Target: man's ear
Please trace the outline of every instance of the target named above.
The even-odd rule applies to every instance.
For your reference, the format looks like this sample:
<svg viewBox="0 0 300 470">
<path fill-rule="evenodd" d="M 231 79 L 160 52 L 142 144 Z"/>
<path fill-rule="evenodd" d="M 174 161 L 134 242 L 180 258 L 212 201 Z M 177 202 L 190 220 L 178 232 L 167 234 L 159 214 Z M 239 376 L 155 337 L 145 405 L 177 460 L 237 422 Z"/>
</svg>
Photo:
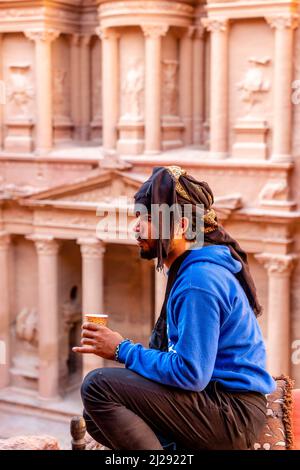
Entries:
<svg viewBox="0 0 300 470">
<path fill-rule="evenodd" d="M 176 224 L 174 232 L 174 239 L 180 239 L 184 237 L 185 237 L 185 233 L 186 233 L 189 227 L 189 219 L 186 217 L 181 217 L 177 224 Z"/>
<path fill-rule="evenodd" d="M 181 224 L 182 234 L 184 235 L 187 231 L 189 227 L 190 221 L 187 217 L 182 217 L 181 220 Z"/>
</svg>

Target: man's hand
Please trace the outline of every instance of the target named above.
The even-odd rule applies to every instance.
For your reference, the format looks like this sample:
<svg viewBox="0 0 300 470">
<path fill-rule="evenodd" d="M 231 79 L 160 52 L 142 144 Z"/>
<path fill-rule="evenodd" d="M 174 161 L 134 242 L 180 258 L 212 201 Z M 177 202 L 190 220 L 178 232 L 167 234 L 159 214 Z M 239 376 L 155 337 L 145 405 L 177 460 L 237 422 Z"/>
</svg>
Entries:
<svg viewBox="0 0 300 470">
<path fill-rule="evenodd" d="M 82 346 L 72 348 L 73 352 L 94 354 L 101 357 L 105 359 L 114 359 L 115 350 L 117 346 L 124 338 L 120 334 L 105 327 L 94 323 L 86 322 L 82 326 L 81 342 Z"/>
</svg>

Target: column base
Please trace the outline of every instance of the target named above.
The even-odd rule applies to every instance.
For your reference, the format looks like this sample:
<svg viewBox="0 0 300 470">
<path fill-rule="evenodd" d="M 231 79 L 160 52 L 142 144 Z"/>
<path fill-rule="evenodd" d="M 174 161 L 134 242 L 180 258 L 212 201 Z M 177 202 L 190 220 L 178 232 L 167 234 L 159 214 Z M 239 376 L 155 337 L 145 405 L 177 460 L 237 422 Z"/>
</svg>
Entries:
<svg viewBox="0 0 300 470">
<path fill-rule="evenodd" d="M 90 125 L 91 129 L 91 140 L 98 145 L 101 145 L 102 143 L 102 118 L 100 117 L 96 117 L 98 118 L 94 118 Z"/>
<path fill-rule="evenodd" d="M 69 118 L 65 117 L 59 117 L 54 119 L 54 130 L 53 128 L 54 139 L 55 143 L 70 142 L 72 139 L 73 128 L 73 124 L 72 122 Z"/>
<path fill-rule="evenodd" d="M 292 163 L 294 160 L 291 154 L 272 154 L 271 158 L 271 162 L 286 163 Z"/>
<path fill-rule="evenodd" d="M 249 117 L 247 118 L 239 119 L 237 123 L 234 127 L 235 137 L 235 141 L 232 148 L 232 157 L 237 158 L 253 160 L 267 160 L 267 134 L 269 127 L 266 121 L 259 119 Z"/>
<path fill-rule="evenodd" d="M 193 127 L 193 144 L 196 145 L 202 145 L 203 143 L 203 118 L 198 118 L 194 117 L 193 122 L 194 122 Z"/>
<path fill-rule="evenodd" d="M 140 120 L 131 120 L 121 119 L 118 125 L 119 135 L 120 137 L 117 143 L 117 151 L 119 154 L 132 155 L 138 155 L 143 153 L 144 149 L 144 122 Z"/>
<path fill-rule="evenodd" d="M 80 126 L 81 125 L 77 124 L 75 126 L 74 124 L 72 139 L 74 141 L 80 143 Z"/>
<path fill-rule="evenodd" d="M 89 141 L 90 135 L 90 126 L 84 126 L 86 127 L 82 127 L 80 131 L 80 140 L 86 142 L 84 141 Z"/>
<path fill-rule="evenodd" d="M 33 124 L 31 121 L 21 120 L 12 120 L 6 123 L 7 133 L 4 143 L 4 149 L 9 152 L 26 152 L 30 153 L 33 149 L 33 140 L 32 136 Z"/>
<path fill-rule="evenodd" d="M 35 148 L 34 154 L 37 156 L 42 156 L 40 157 L 47 156 L 48 156 L 52 149 L 53 148 L 47 148 L 49 149 L 43 148 L 37 148 L 36 150 Z"/>
<path fill-rule="evenodd" d="M 162 148 L 164 151 L 182 147 L 184 145 L 183 138 L 183 133 L 185 127 L 178 116 L 164 116 L 162 122 Z"/>
</svg>

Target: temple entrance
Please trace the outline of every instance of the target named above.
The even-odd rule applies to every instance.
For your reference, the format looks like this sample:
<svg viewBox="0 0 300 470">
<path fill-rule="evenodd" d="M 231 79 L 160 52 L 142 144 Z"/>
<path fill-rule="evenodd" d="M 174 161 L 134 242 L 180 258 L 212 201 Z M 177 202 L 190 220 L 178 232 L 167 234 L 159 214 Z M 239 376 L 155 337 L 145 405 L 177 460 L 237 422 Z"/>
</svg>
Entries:
<svg viewBox="0 0 300 470">
<path fill-rule="evenodd" d="M 141 260 L 139 256 L 139 251 L 137 247 L 128 245 L 107 244 L 104 260 L 104 297 L 105 313 L 109 314 L 109 326 L 112 330 L 116 330 L 122 335 L 142 344 L 147 347 L 154 320 L 154 263 L 150 261 Z M 110 367 L 119 365 L 109 361 L 105 361 L 105 365 Z"/>
<path fill-rule="evenodd" d="M 73 346 L 80 344 L 81 335 L 82 313 L 82 294 L 81 271 L 81 256 L 79 246 L 73 241 L 63 241 L 60 251 L 60 274 L 59 291 L 60 289 L 59 310 L 60 314 L 59 323 L 60 324 L 59 333 L 60 365 L 59 363 L 60 375 L 60 385 L 61 393 L 64 394 L 71 389 L 78 387 L 82 379 L 82 357 L 72 351 Z"/>
</svg>

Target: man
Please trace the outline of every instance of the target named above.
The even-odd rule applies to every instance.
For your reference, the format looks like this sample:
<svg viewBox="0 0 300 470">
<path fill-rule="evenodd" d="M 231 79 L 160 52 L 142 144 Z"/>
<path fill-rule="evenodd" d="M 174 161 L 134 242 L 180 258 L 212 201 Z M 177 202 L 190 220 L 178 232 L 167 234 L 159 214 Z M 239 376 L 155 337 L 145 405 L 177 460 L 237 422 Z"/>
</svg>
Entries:
<svg viewBox="0 0 300 470">
<path fill-rule="evenodd" d="M 261 332 L 256 318 L 261 312 L 252 278 L 249 271 L 246 254 L 219 224 L 213 208 L 213 195 L 207 183 L 198 181 L 179 167 L 157 167 L 135 196 L 136 214 L 139 218 L 135 230 L 142 258 L 158 258 L 157 268 L 162 269 L 164 264 L 168 270 L 168 281 L 165 299 L 160 316 L 152 333 L 149 348 L 136 344 L 107 328 L 91 324 L 83 324 L 82 347 L 75 348 L 76 352 L 96 354 L 104 358 L 118 361 L 125 364 L 125 368 L 103 368 L 90 372 L 83 382 L 82 393 L 88 432 L 99 442 L 111 449 L 139 450 L 144 449 L 154 450 L 171 448 L 190 450 L 213 449 L 249 449 L 257 439 L 266 419 L 266 394 L 275 390 L 275 382 L 266 370 L 266 352 Z M 156 209 L 162 207 L 172 208 L 176 205 L 174 211 L 160 213 Z M 170 236 L 166 236 L 166 226 Z M 186 208 L 190 209 L 186 217 Z"/>
</svg>

